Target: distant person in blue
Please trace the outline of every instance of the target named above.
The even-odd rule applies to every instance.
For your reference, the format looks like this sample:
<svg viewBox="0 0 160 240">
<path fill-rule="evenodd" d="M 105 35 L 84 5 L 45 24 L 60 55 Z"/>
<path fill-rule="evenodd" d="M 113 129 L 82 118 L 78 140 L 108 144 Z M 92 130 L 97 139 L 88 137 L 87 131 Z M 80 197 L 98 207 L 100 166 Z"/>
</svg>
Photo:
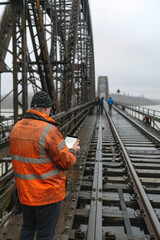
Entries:
<svg viewBox="0 0 160 240">
<path fill-rule="evenodd" d="M 114 102 L 112 98 L 111 97 L 107 100 L 109 107 L 109 112 L 111 115 L 112 109 L 112 105 Z"/>
<path fill-rule="evenodd" d="M 95 105 L 97 109 L 98 114 L 100 110 L 100 98 L 97 96 L 95 100 Z"/>
<path fill-rule="evenodd" d="M 103 114 L 104 104 L 104 98 L 103 96 L 100 100 L 101 113 L 102 114 Z"/>
</svg>

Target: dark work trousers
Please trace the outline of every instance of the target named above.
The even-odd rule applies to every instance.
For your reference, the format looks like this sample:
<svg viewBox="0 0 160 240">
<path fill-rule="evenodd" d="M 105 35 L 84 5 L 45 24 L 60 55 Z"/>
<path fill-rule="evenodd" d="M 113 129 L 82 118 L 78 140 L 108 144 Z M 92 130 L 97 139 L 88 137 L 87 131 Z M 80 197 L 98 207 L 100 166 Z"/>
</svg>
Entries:
<svg viewBox="0 0 160 240">
<path fill-rule="evenodd" d="M 103 111 L 104 107 L 105 106 L 101 105 L 101 114 L 103 114 Z"/>
<path fill-rule="evenodd" d="M 53 240 L 56 226 L 57 222 L 60 212 L 61 205 L 61 201 L 59 202 L 47 205 L 39 206 L 32 206 L 22 205 L 23 215 L 23 223 L 20 238 L 20 240 L 33 240 L 34 238 L 35 232 L 37 232 L 36 237 L 37 240 Z"/>
<path fill-rule="evenodd" d="M 112 106 L 113 105 L 109 104 L 109 112 L 111 115 L 112 111 Z"/>
</svg>

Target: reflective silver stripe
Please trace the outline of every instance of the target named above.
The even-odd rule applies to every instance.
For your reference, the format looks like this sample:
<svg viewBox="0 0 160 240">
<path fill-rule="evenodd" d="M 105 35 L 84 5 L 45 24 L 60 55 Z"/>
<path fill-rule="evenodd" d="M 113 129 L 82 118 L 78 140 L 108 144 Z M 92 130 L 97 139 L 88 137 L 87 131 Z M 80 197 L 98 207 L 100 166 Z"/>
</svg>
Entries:
<svg viewBox="0 0 160 240">
<path fill-rule="evenodd" d="M 11 155 L 11 158 L 13 161 L 15 161 L 13 160 L 22 162 L 27 163 L 36 164 L 40 164 L 52 162 L 52 160 L 48 158 L 44 157 L 39 158 L 41 159 L 36 158 L 32 158 L 24 157 L 16 155 Z"/>
<path fill-rule="evenodd" d="M 46 138 L 49 132 L 53 127 L 53 125 L 52 124 L 48 124 L 43 130 L 41 136 L 40 137 L 39 144 L 40 158 L 47 155 L 46 154 L 46 153 L 44 149 L 45 143 Z"/>
<path fill-rule="evenodd" d="M 41 136 L 40 135 L 39 146 L 40 157 L 39 159 L 23 157 L 15 155 L 12 155 L 12 160 L 28 163 L 36 164 L 40 164 L 45 163 L 52 162 L 52 160 L 48 158 L 46 158 L 46 153 L 44 149 L 46 137 L 49 132 L 53 127 L 53 125 L 52 124 L 48 124 L 43 130 Z M 62 173 L 62 171 L 56 169 L 49 172 L 45 173 L 41 175 L 33 174 L 22 174 L 15 172 L 14 171 L 14 175 L 18 178 L 25 180 L 32 180 L 39 179 L 43 180 L 48 178 Z"/>
<path fill-rule="evenodd" d="M 59 174 L 60 173 L 62 172 L 57 169 L 56 169 L 54 170 L 53 170 L 42 175 L 30 174 L 22 174 L 15 172 L 14 171 L 14 175 L 18 178 L 25 180 L 34 180 L 39 179 L 43 180 L 48 178 Z"/>
<path fill-rule="evenodd" d="M 58 146 L 60 152 L 65 146 L 65 140 L 62 140 L 62 141 Z"/>
</svg>

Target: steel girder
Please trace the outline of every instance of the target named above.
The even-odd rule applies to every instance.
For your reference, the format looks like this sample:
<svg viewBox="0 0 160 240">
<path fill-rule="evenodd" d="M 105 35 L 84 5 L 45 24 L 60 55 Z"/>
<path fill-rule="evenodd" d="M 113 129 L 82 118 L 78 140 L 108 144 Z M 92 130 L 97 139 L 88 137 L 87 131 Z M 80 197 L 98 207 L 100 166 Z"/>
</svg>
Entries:
<svg viewBox="0 0 160 240">
<path fill-rule="evenodd" d="M 0 72 L 10 71 L 9 70 L 7 67 L 4 63 L 4 62 L 6 55 L 9 44 L 11 38 L 12 32 L 12 14 L 10 6 L 6 6 L 5 10 L 2 17 L 3 21 L 0 22 Z"/>
<path fill-rule="evenodd" d="M 36 63 L 38 66 L 38 72 L 40 76 L 42 88 L 44 91 L 48 92 L 51 97 L 53 101 L 53 102 L 55 109 L 57 105 L 56 100 L 55 87 L 54 87 L 52 71 L 52 67 L 50 59 L 48 52 L 47 42 L 46 41 L 45 30 L 43 22 L 43 11 L 41 11 L 40 4 L 39 0 L 35 0 L 37 1 L 28 1 L 27 12 L 27 17 L 30 33 L 34 51 L 36 59 Z"/>
<path fill-rule="evenodd" d="M 18 119 L 20 114 L 18 109 L 22 108 L 22 115 L 27 110 L 28 96 L 27 92 L 31 89 L 35 92 L 40 89 L 46 91 L 52 98 L 55 112 L 60 112 L 68 109 L 73 106 L 82 104 L 94 99 L 95 95 L 94 55 L 91 22 L 88 0 L 16 0 L 12 1 L 12 7 L 6 5 L 12 14 L 12 18 L 8 18 L 7 38 L 6 45 L 0 51 L 2 61 L 5 63 L 6 51 L 13 53 L 13 84 L 14 106 L 14 117 L 15 123 Z M 13 35 L 12 42 L 12 46 L 9 50 L 9 41 Z M 0 39 L 4 38 L 4 34 L 1 29 L 0 34 Z M 2 23 L 7 20 L 3 16 Z M 2 74 L 5 70 L 1 68 Z M 9 34 L 12 30 L 12 34 Z"/>
<path fill-rule="evenodd" d="M 16 0 L 12 5 L 12 25 L 13 47 L 13 93 L 14 99 L 13 103 L 14 107 L 14 122 L 15 124 L 18 120 L 19 112 L 19 108 L 22 108 L 22 113 L 24 116 L 26 109 L 27 111 L 27 69 L 26 48 L 26 26 L 25 28 L 26 22 L 26 11 L 25 13 L 26 7 L 26 1 L 24 0 Z"/>
</svg>

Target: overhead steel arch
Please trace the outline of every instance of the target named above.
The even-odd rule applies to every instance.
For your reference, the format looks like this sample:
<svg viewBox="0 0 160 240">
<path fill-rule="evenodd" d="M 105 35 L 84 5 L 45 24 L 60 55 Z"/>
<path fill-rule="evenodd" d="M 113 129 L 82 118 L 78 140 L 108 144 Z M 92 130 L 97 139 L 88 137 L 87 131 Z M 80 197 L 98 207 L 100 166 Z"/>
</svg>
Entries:
<svg viewBox="0 0 160 240">
<path fill-rule="evenodd" d="M 35 92 L 42 89 L 50 95 L 53 101 L 53 111 L 56 113 L 67 110 L 73 106 L 80 105 L 93 100 L 95 96 L 94 50 L 91 20 L 88 0 L 10 0 L 6 5 L 0 24 L 0 79 L 2 84 L 5 74 L 10 74 L 13 87 L 6 95 L 1 90 L 0 109 L 4 99 L 6 99 L 9 94 L 13 94 L 13 102 L 14 122 L 18 121 L 20 113 L 23 115 L 28 107 L 28 93 L 31 91 Z"/>
</svg>

